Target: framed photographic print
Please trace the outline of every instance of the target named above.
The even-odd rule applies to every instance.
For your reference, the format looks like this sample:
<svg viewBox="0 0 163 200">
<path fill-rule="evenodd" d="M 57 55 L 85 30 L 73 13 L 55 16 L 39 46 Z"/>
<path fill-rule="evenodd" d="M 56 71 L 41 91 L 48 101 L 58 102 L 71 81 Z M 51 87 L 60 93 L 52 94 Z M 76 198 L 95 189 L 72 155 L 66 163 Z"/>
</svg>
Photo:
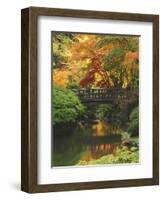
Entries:
<svg viewBox="0 0 163 200">
<path fill-rule="evenodd" d="M 21 152 L 22 163 L 21 168 L 21 190 L 30 193 L 105 188 L 137 186 L 159 185 L 159 19 L 159 15 L 92 11 L 32 7 L 21 10 L 22 42 L 22 86 L 21 91 L 22 95 Z"/>
</svg>

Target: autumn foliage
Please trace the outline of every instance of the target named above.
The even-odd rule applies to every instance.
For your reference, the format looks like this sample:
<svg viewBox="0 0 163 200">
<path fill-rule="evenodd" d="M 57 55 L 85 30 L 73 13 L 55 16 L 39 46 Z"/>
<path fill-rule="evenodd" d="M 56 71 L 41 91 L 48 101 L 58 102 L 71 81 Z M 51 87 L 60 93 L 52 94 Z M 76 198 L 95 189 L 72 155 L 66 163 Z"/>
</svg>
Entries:
<svg viewBox="0 0 163 200">
<path fill-rule="evenodd" d="M 138 87 L 139 61 L 139 38 L 130 36 L 123 36 L 83 34 L 59 33 L 55 33 L 52 38 L 53 56 L 53 83 L 64 88 L 129 88 L 133 88 Z"/>
</svg>

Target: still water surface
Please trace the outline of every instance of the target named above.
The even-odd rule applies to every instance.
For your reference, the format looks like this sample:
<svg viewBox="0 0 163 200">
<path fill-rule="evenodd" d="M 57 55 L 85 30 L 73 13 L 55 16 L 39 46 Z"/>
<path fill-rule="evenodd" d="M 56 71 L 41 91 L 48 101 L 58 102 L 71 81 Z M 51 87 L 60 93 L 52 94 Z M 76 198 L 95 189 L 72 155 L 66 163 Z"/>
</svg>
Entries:
<svg viewBox="0 0 163 200">
<path fill-rule="evenodd" d="M 59 127 L 59 129 L 54 129 L 53 148 L 53 155 L 52 162 L 54 166 L 68 166 L 75 165 L 80 161 L 88 161 L 92 160 L 97 159 L 105 155 L 112 154 L 114 155 L 115 152 L 117 147 L 121 145 L 121 141 L 120 128 L 114 125 L 108 123 L 104 121 L 96 120 L 89 123 L 79 122 L 78 124 L 71 127 Z M 59 131 L 63 133 L 61 135 Z"/>
</svg>

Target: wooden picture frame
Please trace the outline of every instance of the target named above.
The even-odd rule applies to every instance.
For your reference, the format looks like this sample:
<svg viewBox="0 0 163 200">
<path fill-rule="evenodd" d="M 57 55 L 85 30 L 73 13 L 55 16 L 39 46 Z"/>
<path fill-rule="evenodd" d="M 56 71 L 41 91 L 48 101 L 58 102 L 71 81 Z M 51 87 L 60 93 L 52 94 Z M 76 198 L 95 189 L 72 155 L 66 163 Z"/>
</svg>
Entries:
<svg viewBox="0 0 163 200">
<path fill-rule="evenodd" d="M 29 8 L 22 9 L 21 14 L 21 81 L 21 190 L 30 193 L 44 192 L 65 191 L 72 190 L 95 189 L 122 187 L 138 186 L 159 185 L 159 16 L 157 15 L 145 14 L 123 13 L 80 10 L 75 10 L 52 8 L 29 7 Z M 130 21 L 145 22 L 151 22 L 153 25 L 153 151 L 153 174 L 152 178 L 133 179 L 123 180 L 100 181 L 88 182 L 65 183 L 59 184 L 38 184 L 37 180 L 38 176 L 37 150 L 37 142 L 38 138 L 37 131 L 37 119 L 38 115 L 37 104 L 37 90 L 38 86 L 37 79 L 37 72 L 38 68 L 37 63 L 37 20 L 39 16 L 56 16 L 80 18 L 91 19 L 102 19 Z"/>
</svg>

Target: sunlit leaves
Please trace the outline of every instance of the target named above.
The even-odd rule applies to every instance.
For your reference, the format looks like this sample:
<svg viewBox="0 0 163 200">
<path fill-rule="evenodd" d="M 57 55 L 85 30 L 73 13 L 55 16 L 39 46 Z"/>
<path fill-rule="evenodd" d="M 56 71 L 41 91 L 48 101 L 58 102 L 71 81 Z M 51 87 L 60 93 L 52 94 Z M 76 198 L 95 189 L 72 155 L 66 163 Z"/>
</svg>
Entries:
<svg viewBox="0 0 163 200">
<path fill-rule="evenodd" d="M 69 80 L 70 72 L 66 69 L 55 69 L 57 70 L 53 70 L 53 84 L 56 85 L 61 86 L 59 87 L 65 88 L 69 82 Z"/>
<path fill-rule="evenodd" d="M 116 68 L 120 67 L 120 65 L 122 62 L 124 58 L 124 50 L 120 48 L 116 48 L 114 49 L 108 54 L 104 56 L 102 60 L 103 60 L 104 69 L 108 71 L 113 69 Z"/>
<path fill-rule="evenodd" d="M 71 46 L 73 43 L 73 34 L 69 33 L 59 33 L 55 32 L 53 33 L 52 42 L 52 53 L 53 63 L 52 63 L 54 68 L 56 68 L 61 67 L 67 63 L 68 59 L 69 55 L 70 57 L 70 52 L 69 50 Z"/>
<path fill-rule="evenodd" d="M 109 88 L 118 87 L 127 88 L 138 87 L 139 81 L 139 66 L 138 68 L 139 60 L 139 37 L 135 36 L 102 35 L 84 34 L 59 33 L 54 35 L 52 44 L 53 50 L 53 58 L 52 62 L 54 63 L 54 74 L 53 83 L 63 87 L 73 88 L 82 87 L 95 88 L 100 87 Z"/>
</svg>

